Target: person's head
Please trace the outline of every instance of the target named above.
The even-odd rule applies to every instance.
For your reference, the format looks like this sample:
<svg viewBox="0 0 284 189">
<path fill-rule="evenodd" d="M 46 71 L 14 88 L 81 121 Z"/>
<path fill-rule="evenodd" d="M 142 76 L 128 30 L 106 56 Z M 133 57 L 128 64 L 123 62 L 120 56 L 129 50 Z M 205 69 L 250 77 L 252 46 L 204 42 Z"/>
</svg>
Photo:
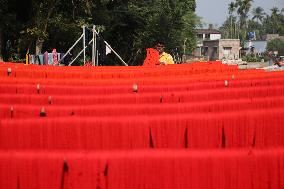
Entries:
<svg viewBox="0 0 284 189">
<path fill-rule="evenodd" d="M 155 49 L 160 53 L 158 54 L 162 54 L 164 52 L 165 44 L 165 43 L 161 41 L 157 41 L 159 42 L 156 42 Z"/>
</svg>

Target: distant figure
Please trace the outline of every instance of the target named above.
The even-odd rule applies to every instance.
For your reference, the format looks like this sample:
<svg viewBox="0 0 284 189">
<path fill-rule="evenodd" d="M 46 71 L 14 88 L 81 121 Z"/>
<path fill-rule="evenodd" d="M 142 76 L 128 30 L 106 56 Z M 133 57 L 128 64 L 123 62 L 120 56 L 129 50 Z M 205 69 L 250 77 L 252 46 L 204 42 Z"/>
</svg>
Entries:
<svg viewBox="0 0 284 189">
<path fill-rule="evenodd" d="M 159 63 L 162 65 L 174 64 L 174 62 L 173 57 L 169 54 L 165 52 L 164 51 L 165 47 L 165 43 L 161 41 L 158 41 L 155 46 L 155 48 L 159 53 Z"/>
<path fill-rule="evenodd" d="M 282 59 L 279 55 L 273 54 L 274 53 L 270 51 L 269 53 L 268 51 L 268 57 L 270 58 L 269 61 L 269 66 L 271 66 L 273 64 L 279 66 L 279 67 L 284 66 L 284 60 L 282 60 Z"/>
<path fill-rule="evenodd" d="M 284 67 L 284 60 L 281 60 L 283 59 L 279 56 L 276 56 L 275 61 L 274 59 L 274 64 L 280 67 Z"/>
<path fill-rule="evenodd" d="M 253 46 L 251 46 L 250 49 L 250 53 L 253 54 L 254 54 L 255 47 Z"/>
<path fill-rule="evenodd" d="M 154 48 L 148 48 L 146 49 L 147 53 L 146 57 L 144 61 L 143 66 L 148 66 L 163 65 L 174 64 L 174 63 L 173 59 L 171 55 L 165 52 L 164 53 L 165 44 L 162 42 L 157 42 Z"/>
<path fill-rule="evenodd" d="M 143 66 L 151 66 L 160 65 L 159 58 L 159 53 L 156 49 L 152 48 L 148 48 L 146 49 L 147 53 L 147 54 L 143 64 Z"/>
</svg>

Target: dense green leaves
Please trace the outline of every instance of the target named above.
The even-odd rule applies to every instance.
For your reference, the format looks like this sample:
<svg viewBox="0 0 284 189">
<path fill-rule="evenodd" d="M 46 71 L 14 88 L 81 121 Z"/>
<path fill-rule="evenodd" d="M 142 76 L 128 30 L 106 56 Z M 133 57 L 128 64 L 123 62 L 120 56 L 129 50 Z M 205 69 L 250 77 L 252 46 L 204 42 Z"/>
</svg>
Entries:
<svg viewBox="0 0 284 189">
<path fill-rule="evenodd" d="M 177 54 L 181 54 L 182 50 L 182 46 L 186 38 L 186 51 L 191 52 L 195 45 L 195 34 L 194 30 L 198 19 L 195 14 L 195 0 L 28 0 L 15 3 L 17 0 L 0 0 L 6 2 L 1 4 L 6 6 L 1 7 L 0 14 L 1 29 L 0 30 L 0 43 L 2 51 L 7 61 L 9 56 L 5 50 L 5 44 L 8 40 L 12 41 L 13 53 L 24 55 L 28 49 L 32 53 L 39 53 L 56 48 L 58 52 L 65 52 L 75 41 L 80 35 L 82 25 L 92 26 L 94 23 L 99 29 L 101 34 L 123 58 L 127 62 L 132 65 L 136 65 L 141 64 L 145 54 L 145 49 L 152 46 L 156 40 L 164 40 L 167 45 L 168 51 Z M 109 63 L 114 64 L 116 60 Z M 79 51 L 79 48 L 74 50 Z"/>
<path fill-rule="evenodd" d="M 270 51 L 278 51 L 278 54 L 283 55 L 284 55 L 284 41 L 282 41 L 279 39 L 275 39 L 271 41 L 267 44 L 267 50 Z"/>
<path fill-rule="evenodd" d="M 263 8 L 257 7 L 251 10 L 251 3 L 254 1 L 248 0 L 236 0 L 232 2 L 228 6 L 229 16 L 220 28 L 222 32 L 222 38 L 239 38 L 242 42 L 247 39 L 247 33 L 251 31 L 255 31 L 256 35 L 256 39 L 261 39 L 261 36 L 265 34 L 277 34 L 284 35 L 284 11 L 280 11 L 279 9 L 275 7 L 271 9 L 269 13 L 265 13 Z M 251 12 L 251 19 L 249 19 L 249 12 Z"/>
</svg>

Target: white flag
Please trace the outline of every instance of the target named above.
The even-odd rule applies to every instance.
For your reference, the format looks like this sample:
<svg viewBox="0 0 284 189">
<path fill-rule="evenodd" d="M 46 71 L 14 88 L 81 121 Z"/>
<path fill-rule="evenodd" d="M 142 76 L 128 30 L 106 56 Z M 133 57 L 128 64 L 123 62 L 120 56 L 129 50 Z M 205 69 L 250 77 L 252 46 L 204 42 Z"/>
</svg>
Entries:
<svg viewBox="0 0 284 189">
<path fill-rule="evenodd" d="M 111 53 L 111 49 L 106 45 L 106 55 L 110 53 Z"/>
</svg>

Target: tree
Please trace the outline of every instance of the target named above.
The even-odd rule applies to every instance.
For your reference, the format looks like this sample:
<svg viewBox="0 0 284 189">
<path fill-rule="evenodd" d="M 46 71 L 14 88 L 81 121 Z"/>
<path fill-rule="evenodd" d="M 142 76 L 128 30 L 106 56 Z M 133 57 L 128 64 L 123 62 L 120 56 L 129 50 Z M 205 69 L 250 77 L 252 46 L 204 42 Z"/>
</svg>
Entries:
<svg viewBox="0 0 284 189">
<path fill-rule="evenodd" d="M 263 23 L 263 27 L 266 33 L 279 34 L 284 34 L 284 17 L 283 12 L 279 12 L 279 9 L 277 7 L 273 7 L 271 10 L 271 14 L 266 16 L 263 20 L 262 25 Z"/>
<path fill-rule="evenodd" d="M 267 45 L 267 51 L 278 51 L 278 54 L 283 56 L 284 54 L 284 41 L 283 41 L 279 39 L 275 39 L 270 41 L 269 41 Z"/>
<path fill-rule="evenodd" d="M 0 31 L 0 61 L 3 61 L 3 54 L 2 56 L 3 47 L 2 49 L 3 43 L 3 34 L 4 36 L 3 31 L 4 33 L 2 26 L 5 25 L 5 20 L 4 18 L 7 12 L 7 7 L 8 1 L 6 0 L 1 0 L 0 3 L 1 3 L 0 12 L 0 26 L 1 24 Z"/>
<path fill-rule="evenodd" d="M 236 10 L 237 6 L 238 5 L 233 2 L 232 2 L 230 3 L 229 4 L 229 8 L 228 6 L 230 21 L 230 38 L 233 38 L 234 34 L 233 29 L 233 15 Z"/>
<path fill-rule="evenodd" d="M 255 39 L 260 39 L 261 36 L 265 34 L 265 31 L 263 29 L 263 25 L 260 23 L 253 20 L 248 20 L 248 31 L 254 31 L 255 33 Z"/>
<path fill-rule="evenodd" d="M 234 16 L 230 17 L 227 17 L 227 18 L 219 29 L 220 30 L 222 34 L 222 38 L 226 39 L 231 38 L 236 38 L 237 36 L 237 28 L 235 27 L 231 27 L 232 25 L 231 23 L 237 23 L 237 18 Z M 238 24 L 234 25 L 236 26 Z"/>
<path fill-rule="evenodd" d="M 21 15 L 18 11 L 19 6 L 25 7 L 22 4 L 22 2 L 18 2 L 15 0 L 0 0 L 0 5 L 1 3 L 0 10 L 0 61 L 4 60 L 8 60 L 10 57 L 12 52 L 18 53 L 17 52 L 15 48 L 15 44 L 17 41 L 16 36 L 20 28 L 21 24 L 25 21 L 26 17 L 25 15 Z"/>
<path fill-rule="evenodd" d="M 277 30 L 277 25 L 276 25 L 278 22 L 279 16 L 278 11 L 279 13 L 279 9 L 276 7 L 272 7 L 274 8 L 270 9 L 272 13 L 271 14 L 271 19 L 273 31 L 273 35 Z"/>
<path fill-rule="evenodd" d="M 252 20 L 257 19 L 257 22 L 262 21 L 265 15 L 264 10 L 263 8 L 259 7 L 255 8 L 254 8 L 252 12 L 253 15 Z"/>
<path fill-rule="evenodd" d="M 240 16 L 240 25 L 241 29 L 246 29 L 247 27 L 246 19 L 247 21 L 249 11 L 252 5 L 253 0 L 236 0 L 236 3 L 238 7 L 237 8 L 237 12 Z"/>
<path fill-rule="evenodd" d="M 109 22 L 105 26 L 106 29 L 103 35 L 113 46 L 131 65 L 137 65 L 142 63 L 142 61 L 145 57 L 145 49 L 153 46 L 156 40 L 162 40 L 166 42 L 168 50 L 177 52 L 181 54 L 183 42 L 185 38 L 193 39 L 187 41 L 187 47 L 190 51 L 195 45 L 195 33 L 194 29 L 198 19 L 194 14 L 195 6 L 195 0 L 180 0 L 176 1 L 170 0 L 142 1 L 135 1 L 133 0 L 113 5 L 109 4 L 108 9 L 109 13 L 116 16 L 110 16 Z M 137 52 L 142 52 L 137 54 Z"/>
<path fill-rule="evenodd" d="M 48 24 L 53 15 L 57 5 L 58 5 L 59 1 L 60 0 L 33 0 L 33 10 L 35 14 L 33 18 L 31 28 L 27 28 L 27 33 L 35 37 L 36 39 L 36 47 L 35 54 L 40 54 L 42 50 L 42 47 L 44 42 L 48 37 L 48 31 L 47 33 L 48 28 Z"/>
<path fill-rule="evenodd" d="M 0 11 L 1 16 L 0 21 L 14 27 L 0 32 L 6 38 L 8 34 L 23 56 L 29 48 L 31 53 L 37 52 L 36 54 L 46 50 L 50 51 L 53 46 L 57 48 L 59 52 L 65 52 L 75 41 L 81 34 L 81 26 L 84 25 L 90 26 L 94 24 L 100 29 L 100 35 L 126 60 L 134 65 L 138 65 L 145 57 L 144 48 L 152 46 L 157 39 L 161 39 L 167 42 L 168 51 L 175 50 L 175 52 L 180 52 L 185 38 L 191 39 L 186 42 L 187 51 L 191 51 L 195 46 L 195 30 L 196 25 L 200 24 L 200 20 L 194 13 L 196 4 L 194 0 L 114 0 L 29 0 L 16 2 L 16 0 L 0 0 L 12 5 L 6 8 L 5 14 Z M 12 21 L 2 19 L 7 12 L 14 16 L 17 24 L 17 26 L 10 24 Z M 4 46 L 0 36 L 0 44 L 2 50 Z M 81 46 L 74 50 L 76 52 L 80 50 Z M 24 3 L 25 9 L 21 8 Z M 17 9 L 13 10 L 16 5 Z"/>
</svg>

